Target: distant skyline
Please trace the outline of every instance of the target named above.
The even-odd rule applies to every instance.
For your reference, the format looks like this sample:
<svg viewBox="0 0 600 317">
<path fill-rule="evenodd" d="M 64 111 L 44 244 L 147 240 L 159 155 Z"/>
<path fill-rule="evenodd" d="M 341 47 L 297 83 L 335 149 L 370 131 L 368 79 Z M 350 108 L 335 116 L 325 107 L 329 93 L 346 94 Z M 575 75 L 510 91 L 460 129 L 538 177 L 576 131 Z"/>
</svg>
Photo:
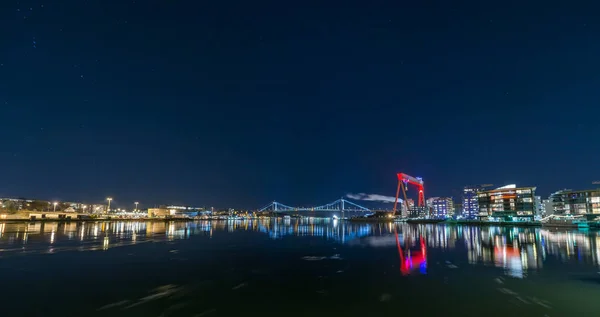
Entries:
<svg viewBox="0 0 600 317">
<path fill-rule="evenodd" d="M 369 208 L 393 209 L 393 202 L 395 202 L 395 196 L 386 196 L 377 194 L 357 193 L 349 193 L 340 198 L 348 200 L 354 200 L 359 204 Z M 54 199 L 46 199 L 38 197 L 30 197 L 15 196 L 11 197 L 0 197 L 3 198 L 40 200 L 43 201 L 52 201 L 89 204 L 99 205 L 108 204 L 107 200 L 89 201 L 64 200 Z M 168 202 L 154 203 L 143 207 L 138 205 L 142 209 L 163 206 L 180 206 L 212 208 L 229 208 L 232 206 L 197 205 L 182 203 L 177 204 Z M 135 202 L 121 201 L 110 199 L 114 202 L 111 203 L 114 208 L 128 208 L 137 204 Z M 448 197 L 453 198 L 454 203 L 461 203 L 463 198 L 462 190 L 459 195 L 426 196 L 426 200 L 430 198 Z M 302 205 L 305 206 L 312 206 L 323 205 L 334 202 L 337 198 L 330 201 L 325 201 Z M 258 209 L 274 201 L 270 201 L 260 206 L 249 206 L 237 207 L 243 209 Z M 517 184 L 508 184 L 501 186 L 491 186 L 487 189 L 495 189 L 500 187 L 504 187 Z M 536 192 L 535 196 L 541 196 L 542 199 L 546 199 L 550 196 Z M 409 195 L 408 199 L 416 200 L 415 195 Z M 403 202 L 403 197 L 399 196 L 398 199 L 399 204 Z M 561 188 L 551 191 L 554 192 L 571 188 Z M 598 187 L 586 187 L 586 189 L 592 189 Z M 593 185 L 598 185 L 596 181 Z M 519 186 L 523 188 L 528 186 Z M 300 206 L 292 204 L 296 207 Z"/>
<path fill-rule="evenodd" d="M 0 34 L 0 98 L 2 122 L 0 126 L 0 195 L 76 201 L 99 202 L 111 195 L 118 202 L 141 201 L 145 206 L 164 203 L 258 209 L 274 199 L 292 205 L 323 204 L 352 193 L 394 196 L 397 171 L 424 178 L 426 196 L 459 196 L 464 185 L 480 184 L 536 186 L 541 197 L 561 188 L 595 188 L 591 181 L 600 180 L 600 143 L 596 140 L 600 132 L 600 81 L 599 4 L 522 2 L 484 3 L 477 1 L 454 3 L 446 1 L 377 3 L 328 3 L 318 7 L 301 2 L 93 1 L 54 2 L 24 1 L 8 3 L 1 8 L 0 28 L 11 31 Z"/>
</svg>

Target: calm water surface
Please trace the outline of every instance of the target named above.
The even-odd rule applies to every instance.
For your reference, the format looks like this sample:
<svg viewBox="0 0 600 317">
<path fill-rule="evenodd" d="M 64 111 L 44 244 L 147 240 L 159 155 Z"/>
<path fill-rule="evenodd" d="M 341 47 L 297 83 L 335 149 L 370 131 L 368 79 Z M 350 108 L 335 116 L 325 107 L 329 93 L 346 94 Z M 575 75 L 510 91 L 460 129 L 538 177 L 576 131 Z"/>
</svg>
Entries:
<svg viewBox="0 0 600 317">
<path fill-rule="evenodd" d="M 263 219 L 243 221 L 36 223 L 0 223 L 0 316 L 393 316 L 405 314 L 434 316 L 600 316 L 600 234 L 595 231 L 556 230 L 529 228 L 353 223 L 324 220 L 301 220 Z"/>
</svg>

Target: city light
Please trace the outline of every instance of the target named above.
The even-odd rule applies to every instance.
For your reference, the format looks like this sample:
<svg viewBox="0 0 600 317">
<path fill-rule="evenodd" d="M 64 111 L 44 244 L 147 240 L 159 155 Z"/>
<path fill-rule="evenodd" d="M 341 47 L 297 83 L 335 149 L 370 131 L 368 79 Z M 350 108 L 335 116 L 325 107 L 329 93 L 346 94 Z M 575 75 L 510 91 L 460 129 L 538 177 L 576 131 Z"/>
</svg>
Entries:
<svg viewBox="0 0 600 317">
<path fill-rule="evenodd" d="M 114 199 L 110 197 L 106 198 L 107 202 L 108 200 L 107 212 L 110 212 L 110 207 L 111 201 Z"/>
<path fill-rule="evenodd" d="M 53 206 L 53 212 L 56 212 L 56 207 L 58 203 L 59 202 L 53 202 L 53 204 L 54 208 Z"/>
</svg>

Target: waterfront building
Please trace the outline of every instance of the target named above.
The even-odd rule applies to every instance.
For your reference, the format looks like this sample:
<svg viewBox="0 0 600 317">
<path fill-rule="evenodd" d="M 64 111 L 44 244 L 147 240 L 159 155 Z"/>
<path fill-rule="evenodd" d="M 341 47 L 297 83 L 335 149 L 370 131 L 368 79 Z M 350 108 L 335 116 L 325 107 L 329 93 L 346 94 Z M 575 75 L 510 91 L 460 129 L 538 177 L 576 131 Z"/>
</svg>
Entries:
<svg viewBox="0 0 600 317">
<path fill-rule="evenodd" d="M 547 216 L 555 214 L 554 212 L 553 205 L 551 199 L 543 199 L 542 202 L 543 207 L 544 211 L 544 215 Z"/>
<path fill-rule="evenodd" d="M 211 212 L 206 210 L 202 207 L 181 206 L 174 205 L 170 205 L 165 207 L 167 208 L 165 209 L 173 209 L 177 210 L 178 213 L 194 213 Z"/>
<path fill-rule="evenodd" d="M 477 194 L 485 190 L 491 186 L 491 184 L 486 184 L 482 185 L 467 186 L 463 188 L 462 207 L 462 216 L 467 218 L 476 217 L 479 213 L 479 207 L 478 196 Z"/>
<path fill-rule="evenodd" d="M 454 203 L 454 214 L 457 215 L 462 215 L 463 211 L 463 209 L 462 202 L 460 201 Z"/>
<path fill-rule="evenodd" d="M 541 215 L 545 214 L 545 209 L 543 203 L 542 205 L 542 200 L 541 196 L 535 196 L 535 215 Z"/>
<path fill-rule="evenodd" d="M 28 199 L 20 198 L 0 198 L 0 207 L 2 210 L 15 211 L 20 210 L 27 209 L 27 206 L 33 201 Z"/>
<path fill-rule="evenodd" d="M 187 207 L 179 206 L 162 206 L 158 208 L 149 208 L 147 211 L 149 217 L 155 218 L 174 217 L 194 217 L 199 216 L 203 214 L 208 214 L 208 212 L 203 212 L 202 208 Z"/>
<path fill-rule="evenodd" d="M 536 187 L 521 187 L 517 188 L 516 185 L 512 184 L 495 189 L 483 191 L 478 193 L 479 217 L 489 217 L 500 218 L 504 220 L 510 220 L 516 218 L 533 218 L 535 211 L 535 193 Z"/>
<path fill-rule="evenodd" d="M 566 214 L 566 210 L 565 201 L 567 196 L 566 193 L 571 192 L 573 191 L 570 189 L 562 189 L 551 194 L 549 198 L 549 199 L 552 203 L 553 214 L 561 215 Z"/>
<path fill-rule="evenodd" d="M 194 217 L 204 215 L 208 215 L 212 214 L 211 210 L 206 210 L 206 209 L 202 207 L 180 206 L 171 205 L 166 207 L 167 209 L 171 210 L 175 210 L 175 215 L 179 216 Z"/>
<path fill-rule="evenodd" d="M 155 218 L 163 218 L 167 216 L 171 216 L 176 214 L 176 209 L 158 208 L 148 208 L 148 217 Z"/>
<path fill-rule="evenodd" d="M 427 202 L 427 206 L 430 207 L 431 212 L 431 216 L 436 217 L 451 217 L 454 213 L 454 208 L 453 201 L 451 197 L 432 197 L 434 198 L 429 198 Z"/>
<path fill-rule="evenodd" d="M 15 198 L 0 198 L 0 211 L 6 212 L 27 211 L 47 212 L 55 210 L 58 211 L 69 211 L 89 213 L 104 213 L 107 206 L 104 204 L 87 204 L 79 202 L 68 202 L 56 201 L 56 208 L 54 208 L 54 201 L 39 200 L 35 199 Z"/>
<path fill-rule="evenodd" d="M 82 203 L 74 202 L 62 202 L 61 204 L 66 208 L 70 207 L 74 209 L 75 210 L 81 210 L 83 205 Z"/>
<path fill-rule="evenodd" d="M 409 217 L 413 217 L 424 216 L 425 212 L 425 208 L 420 208 L 417 206 L 415 206 L 415 203 L 413 199 L 409 198 L 406 201 L 404 208 L 408 208 L 407 213 Z"/>
<path fill-rule="evenodd" d="M 398 203 L 400 210 L 400 215 L 407 215 L 409 214 L 405 204 L 404 201 L 400 201 L 399 199 Z"/>
<path fill-rule="evenodd" d="M 101 214 L 105 213 L 107 206 L 103 204 L 94 204 L 89 206 L 91 207 L 88 212 L 87 208 L 86 211 L 87 212 L 95 213 L 97 214 Z"/>
<path fill-rule="evenodd" d="M 415 207 L 415 203 L 413 199 L 409 198 L 406 201 L 406 205 L 407 205 L 409 210 L 414 210 Z"/>
<path fill-rule="evenodd" d="M 591 215 L 600 214 L 600 189 L 591 189 L 589 190 L 581 190 L 577 191 L 569 190 L 561 190 L 551 195 L 552 203 L 555 210 L 556 214 L 567 215 Z"/>
</svg>

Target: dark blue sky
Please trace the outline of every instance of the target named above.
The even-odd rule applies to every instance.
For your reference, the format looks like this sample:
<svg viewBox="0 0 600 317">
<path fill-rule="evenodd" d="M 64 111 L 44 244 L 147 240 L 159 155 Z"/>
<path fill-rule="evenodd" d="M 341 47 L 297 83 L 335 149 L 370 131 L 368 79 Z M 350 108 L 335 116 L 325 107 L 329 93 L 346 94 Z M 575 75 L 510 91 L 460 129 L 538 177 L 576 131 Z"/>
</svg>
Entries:
<svg viewBox="0 0 600 317">
<path fill-rule="evenodd" d="M 396 171 L 424 177 L 427 196 L 458 196 L 463 185 L 480 183 L 533 185 L 544 195 L 561 188 L 585 188 L 600 177 L 600 43 L 600 5 L 581 6 L 580 2 L 502 1 L 472 1 L 459 4 L 448 1 L 333 2 L 279 1 L 87 1 L 10 1 L 0 6 L 0 100 L 2 104 L 0 135 L 1 196 L 18 196 L 98 202 L 110 195 L 123 205 L 138 200 L 146 204 L 176 203 L 256 208 L 274 199 L 292 205 L 323 204 L 351 192 L 394 195 Z"/>
</svg>

